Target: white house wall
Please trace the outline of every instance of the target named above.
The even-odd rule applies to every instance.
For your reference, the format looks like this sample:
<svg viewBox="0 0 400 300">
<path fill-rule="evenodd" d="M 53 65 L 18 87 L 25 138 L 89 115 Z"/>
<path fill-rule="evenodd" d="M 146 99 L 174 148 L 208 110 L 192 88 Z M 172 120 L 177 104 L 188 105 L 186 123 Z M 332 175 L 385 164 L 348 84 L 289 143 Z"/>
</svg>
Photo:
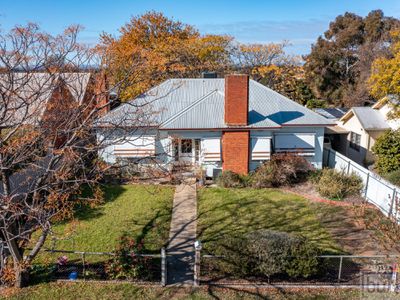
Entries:
<svg viewBox="0 0 400 300">
<path fill-rule="evenodd" d="M 221 139 L 222 135 L 222 131 L 158 131 L 147 131 L 143 132 L 135 131 L 130 134 L 124 132 L 119 133 L 99 130 L 97 135 L 99 140 L 106 138 L 108 145 L 100 152 L 100 156 L 108 163 L 115 163 L 116 159 L 114 152 L 116 144 L 118 148 L 132 146 L 131 142 L 124 146 L 124 142 L 118 143 L 118 136 L 124 136 L 124 138 L 133 139 L 145 136 L 150 136 L 155 137 L 155 154 L 159 163 L 166 166 L 171 165 L 174 159 L 173 155 L 172 142 L 173 138 L 188 139 L 199 139 L 206 143 L 207 139 Z M 324 127 L 284 127 L 276 131 L 264 130 L 250 130 L 250 139 L 261 138 L 270 138 L 270 148 L 273 152 L 274 146 L 274 135 L 281 133 L 307 133 L 315 135 L 315 152 L 313 156 L 306 157 L 315 167 L 322 168 L 323 141 L 324 131 Z M 212 176 L 213 169 L 218 168 L 222 168 L 222 164 L 221 160 L 217 161 L 205 161 L 200 156 L 200 162 L 206 171 L 208 176 Z M 253 160 L 251 155 L 250 160 L 250 170 L 256 169 L 265 159 Z M 222 159 L 222 151 L 221 156 Z"/>
<path fill-rule="evenodd" d="M 369 134 L 363 128 L 357 117 L 353 115 L 348 121 L 341 125 L 344 128 L 350 132 L 354 132 L 361 135 L 360 146 L 360 151 L 357 151 L 349 147 L 350 135 L 352 133 L 349 133 L 347 137 L 346 152 L 346 156 L 352 160 L 362 165 L 363 165 L 367 155 L 368 142 L 369 138 Z"/>
<path fill-rule="evenodd" d="M 313 156 L 306 156 L 305 158 L 316 168 L 321 169 L 322 167 L 323 149 L 324 131 L 324 127 L 284 127 L 277 131 L 276 130 L 276 134 L 285 133 L 305 133 L 314 134 L 315 136 L 315 151 Z M 275 147 L 275 141 L 273 140 L 272 139 L 273 147 Z"/>
</svg>

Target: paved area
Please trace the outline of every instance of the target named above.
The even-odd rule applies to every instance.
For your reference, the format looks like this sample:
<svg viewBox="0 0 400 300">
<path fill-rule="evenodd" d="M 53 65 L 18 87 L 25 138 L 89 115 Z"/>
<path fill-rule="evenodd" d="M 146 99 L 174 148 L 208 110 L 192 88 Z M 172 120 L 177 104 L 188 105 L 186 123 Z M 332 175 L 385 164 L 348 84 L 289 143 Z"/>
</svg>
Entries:
<svg viewBox="0 0 400 300">
<path fill-rule="evenodd" d="M 197 209 L 196 188 L 196 184 L 180 184 L 176 189 L 173 202 L 173 206 L 169 243 L 167 247 L 167 284 L 172 285 L 193 285 L 195 256 L 194 243 L 196 239 L 196 227 Z"/>
</svg>

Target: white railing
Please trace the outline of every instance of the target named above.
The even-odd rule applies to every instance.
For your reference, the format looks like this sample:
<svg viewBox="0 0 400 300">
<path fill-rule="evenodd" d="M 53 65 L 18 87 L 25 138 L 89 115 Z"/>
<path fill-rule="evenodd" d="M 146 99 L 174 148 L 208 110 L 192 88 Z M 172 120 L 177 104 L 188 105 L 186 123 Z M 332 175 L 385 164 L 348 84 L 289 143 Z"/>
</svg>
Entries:
<svg viewBox="0 0 400 300">
<path fill-rule="evenodd" d="M 323 165 L 330 168 L 334 168 L 338 170 L 343 170 L 347 173 L 355 172 L 356 174 L 362 178 L 364 185 L 363 196 L 366 200 L 379 208 L 385 215 L 394 219 L 400 224 L 400 188 L 388 182 L 375 173 L 367 169 L 334 150 L 328 148 L 324 148 Z"/>
</svg>

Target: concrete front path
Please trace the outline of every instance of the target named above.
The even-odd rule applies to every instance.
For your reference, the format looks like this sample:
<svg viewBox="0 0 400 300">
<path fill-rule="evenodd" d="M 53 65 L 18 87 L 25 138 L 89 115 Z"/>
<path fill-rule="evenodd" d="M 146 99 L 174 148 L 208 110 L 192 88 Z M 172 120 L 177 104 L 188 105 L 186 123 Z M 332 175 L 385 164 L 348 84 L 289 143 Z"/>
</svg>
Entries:
<svg viewBox="0 0 400 300">
<path fill-rule="evenodd" d="M 169 243 L 167 247 L 167 284 L 182 285 L 193 285 L 194 275 L 194 268 L 195 256 L 194 243 L 196 239 L 196 227 L 197 209 L 196 188 L 196 184 L 182 184 L 176 187 L 173 203 L 172 218 L 169 239 Z"/>
</svg>

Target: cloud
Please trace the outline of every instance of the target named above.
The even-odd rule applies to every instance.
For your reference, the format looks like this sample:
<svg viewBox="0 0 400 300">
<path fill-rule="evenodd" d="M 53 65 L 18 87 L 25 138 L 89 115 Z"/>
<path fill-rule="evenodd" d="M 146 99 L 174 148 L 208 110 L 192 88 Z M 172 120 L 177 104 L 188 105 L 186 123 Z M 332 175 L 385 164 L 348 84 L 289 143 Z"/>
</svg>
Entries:
<svg viewBox="0 0 400 300">
<path fill-rule="evenodd" d="M 311 19 L 307 20 L 275 21 L 250 21 L 226 23 L 210 23 L 197 26 L 202 33 L 227 34 L 235 37 L 238 41 L 246 43 L 256 43 L 279 42 L 284 40 L 288 40 L 292 44 L 290 53 L 294 50 L 295 54 L 303 54 L 309 52 L 311 44 L 316 41 L 317 37 L 323 33 L 328 28 L 329 24 L 328 19 Z"/>
</svg>

